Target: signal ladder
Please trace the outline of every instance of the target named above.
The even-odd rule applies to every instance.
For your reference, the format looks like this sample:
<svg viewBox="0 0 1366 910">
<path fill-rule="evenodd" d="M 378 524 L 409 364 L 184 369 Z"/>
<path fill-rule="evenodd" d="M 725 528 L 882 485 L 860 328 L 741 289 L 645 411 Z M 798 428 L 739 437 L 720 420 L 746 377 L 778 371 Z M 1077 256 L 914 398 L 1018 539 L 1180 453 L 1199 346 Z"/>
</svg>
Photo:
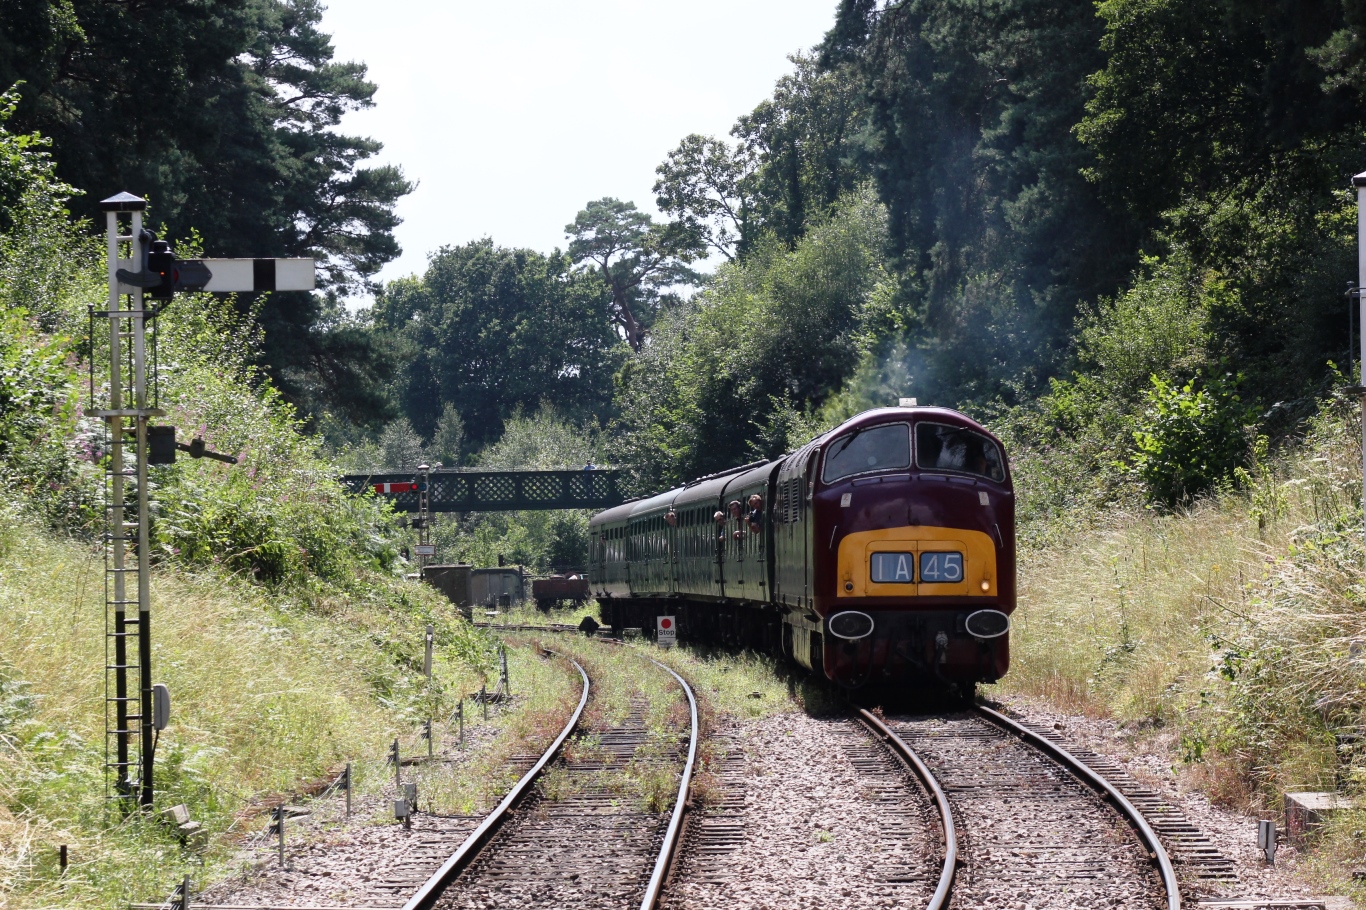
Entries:
<svg viewBox="0 0 1366 910">
<path fill-rule="evenodd" d="M 146 201 L 125 192 L 102 202 L 107 218 L 107 253 L 109 261 L 109 297 L 106 311 L 91 310 L 91 412 L 106 421 L 105 519 L 105 695 L 106 797 L 126 810 L 152 804 L 153 696 L 151 678 L 147 448 L 149 419 L 165 414 L 156 406 L 155 309 L 146 310 L 142 288 L 122 284 L 117 274 L 122 266 L 143 262 L 147 237 L 141 229 Z M 109 356 L 109 386 L 104 409 L 95 409 L 94 345 L 106 327 Z M 120 214 L 129 213 L 131 226 L 128 234 L 119 233 Z M 124 261 L 119 255 L 123 243 L 130 245 L 130 258 Z M 149 358 L 153 378 L 149 403 L 148 372 Z"/>
</svg>

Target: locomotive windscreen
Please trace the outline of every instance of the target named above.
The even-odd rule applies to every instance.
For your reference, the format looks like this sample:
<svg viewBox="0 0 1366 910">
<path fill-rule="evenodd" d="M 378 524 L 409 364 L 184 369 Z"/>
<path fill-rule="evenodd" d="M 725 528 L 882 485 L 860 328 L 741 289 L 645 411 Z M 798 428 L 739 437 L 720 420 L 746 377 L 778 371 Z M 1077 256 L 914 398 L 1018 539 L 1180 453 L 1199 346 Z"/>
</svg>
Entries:
<svg viewBox="0 0 1366 910">
<path fill-rule="evenodd" d="M 1005 481 L 1004 463 L 1000 450 L 992 440 L 972 430 L 940 424 L 921 422 L 916 425 L 917 466 L 923 470 L 945 469 L 973 474 L 999 482 Z"/>
<path fill-rule="evenodd" d="M 828 448 L 822 478 L 824 482 L 828 483 L 859 473 L 910 467 L 910 440 L 909 427 L 903 423 L 857 430 L 833 441 Z"/>
</svg>

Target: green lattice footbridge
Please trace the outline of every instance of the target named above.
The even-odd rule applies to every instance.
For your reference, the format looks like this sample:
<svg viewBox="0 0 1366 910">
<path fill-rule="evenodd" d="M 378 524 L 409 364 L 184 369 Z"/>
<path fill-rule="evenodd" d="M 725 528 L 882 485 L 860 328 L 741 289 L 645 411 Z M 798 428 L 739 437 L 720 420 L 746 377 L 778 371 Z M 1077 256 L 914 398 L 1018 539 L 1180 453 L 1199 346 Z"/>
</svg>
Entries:
<svg viewBox="0 0 1366 910">
<path fill-rule="evenodd" d="M 619 485 L 624 472 L 614 469 L 589 470 L 507 471 L 434 471 L 429 473 L 429 507 L 431 512 L 478 512 L 523 510 L 598 509 L 614 506 L 626 501 Z M 420 473 L 384 473 L 343 475 L 339 480 L 354 493 L 361 494 L 380 484 L 410 484 L 420 481 Z M 396 511 L 418 512 L 419 493 L 412 491 L 375 494 L 392 502 Z"/>
</svg>

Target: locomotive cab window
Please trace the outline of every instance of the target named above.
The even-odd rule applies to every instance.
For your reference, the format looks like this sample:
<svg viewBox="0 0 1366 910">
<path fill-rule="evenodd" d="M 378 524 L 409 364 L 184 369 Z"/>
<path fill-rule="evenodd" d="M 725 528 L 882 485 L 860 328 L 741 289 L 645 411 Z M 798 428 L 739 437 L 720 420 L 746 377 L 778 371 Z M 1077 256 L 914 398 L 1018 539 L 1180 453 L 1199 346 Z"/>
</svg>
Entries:
<svg viewBox="0 0 1366 910">
<path fill-rule="evenodd" d="M 993 441 L 981 434 L 965 428 L 931 423 L 918 423 L 916 430 L 917 466 L 923 470 L 944 470 L 968 473 L 998 482 L 1005 482 L 1004 460 L 1000 449 Z"/>
<path fill-rule="evenodd" d="M 857 474 L 906 468 L 910 466 L 910 440 L 909 427 L 903 423 L 856 430 L 832 441 L 827 450 L 822 476 L 824 483 L 830 483 Z"/>
</svg>

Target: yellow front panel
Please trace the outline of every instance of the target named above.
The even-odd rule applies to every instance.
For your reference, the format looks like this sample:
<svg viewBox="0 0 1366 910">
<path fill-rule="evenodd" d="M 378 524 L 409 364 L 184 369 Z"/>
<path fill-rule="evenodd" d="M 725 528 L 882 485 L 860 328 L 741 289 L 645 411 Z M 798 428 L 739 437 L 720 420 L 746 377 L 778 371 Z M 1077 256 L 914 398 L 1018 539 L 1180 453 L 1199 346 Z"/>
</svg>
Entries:
<svg viewBox="0 0 1366 910">
<path fill-rule="evenodd" d="M 971 596 L 992 597 L 997 592 L 995 550 L 991 536 L 981 532 L 961 529 L 919 526 L 905 526 L 850 534 L 841 541 L 838 556 L 837 592 L 839 597 Z M 919 554 L 924 551 L 955 551 L 963 553 L 964 563 L 963 581 L 956 583 L 874 583 L 869 576 L 871 555 L 880 552 L 909 552 L 915 554 L 917 578 Z"/>
</svg>

